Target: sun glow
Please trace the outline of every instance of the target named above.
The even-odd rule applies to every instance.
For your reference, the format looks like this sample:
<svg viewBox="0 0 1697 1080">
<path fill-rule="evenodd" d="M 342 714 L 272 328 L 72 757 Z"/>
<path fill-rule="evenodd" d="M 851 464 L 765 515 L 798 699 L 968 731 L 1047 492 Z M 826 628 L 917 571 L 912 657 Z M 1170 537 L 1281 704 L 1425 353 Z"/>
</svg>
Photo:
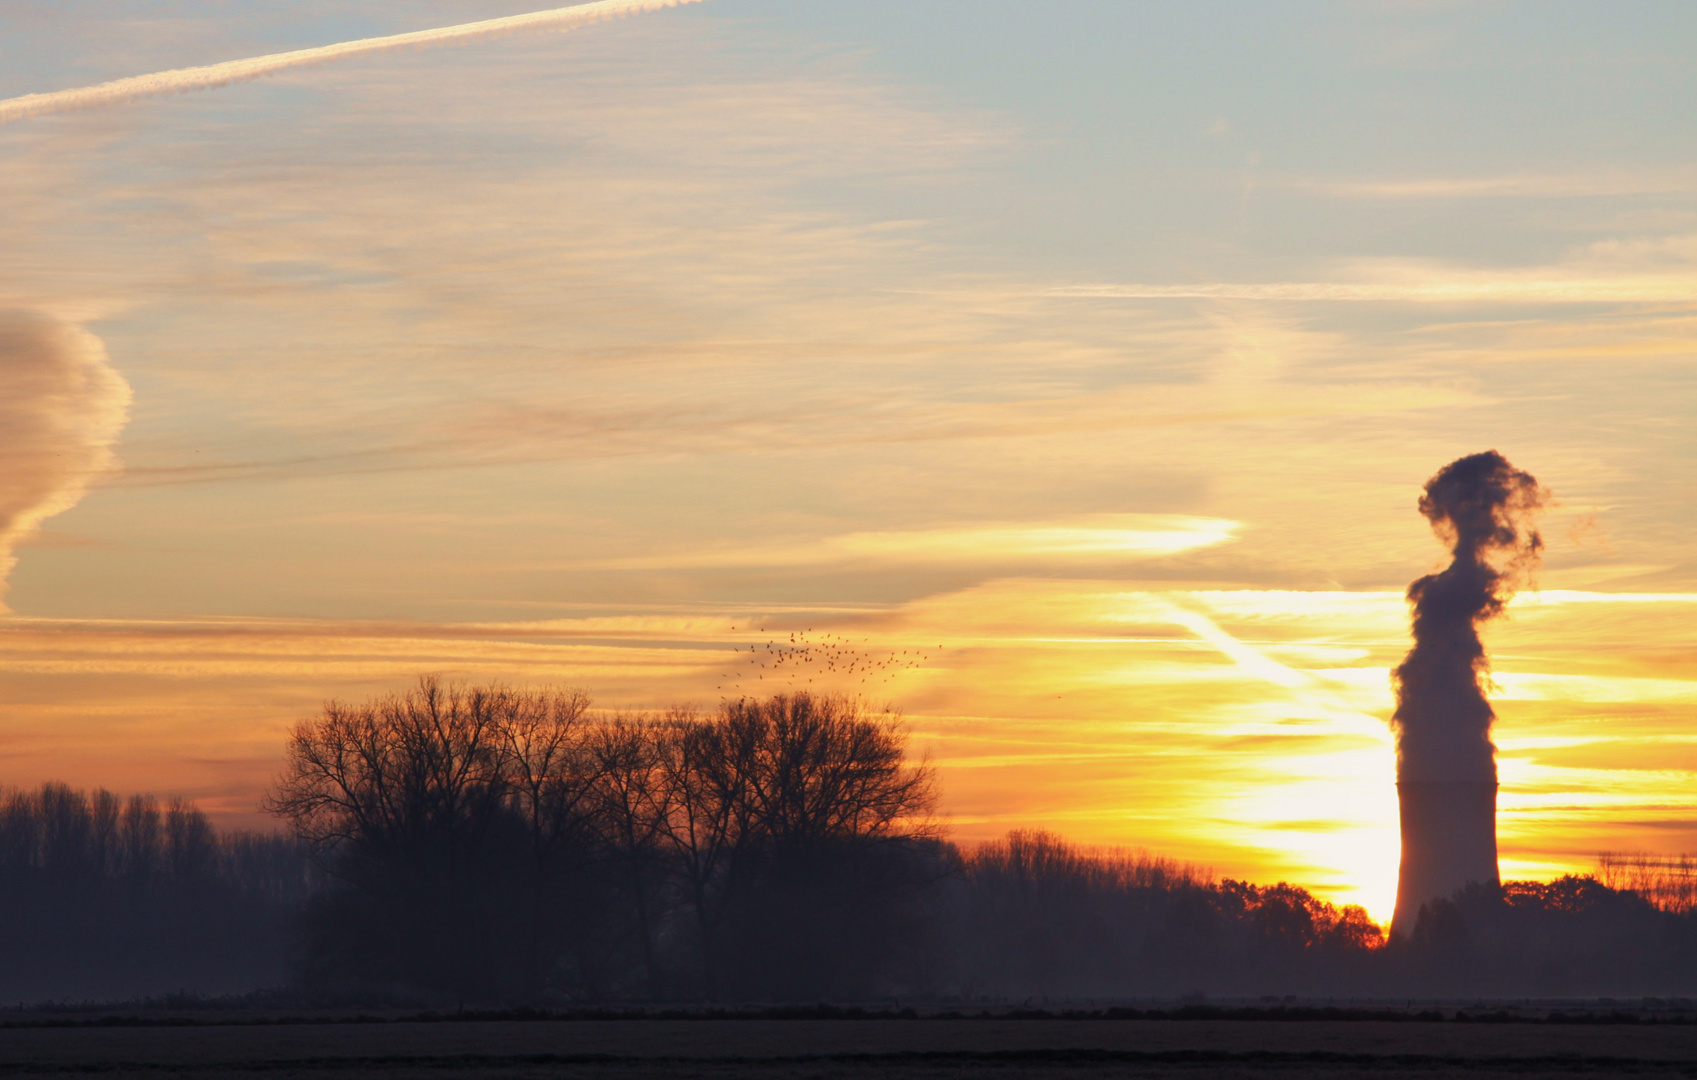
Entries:
<svg viewBox="0 0 1697 1080">
<path fill-rule="evenodd" d="M 1081 842 L 1145 847 L 1257 882 L 1292 881 L 1388 920 L 1395 890 L 1398 844 L 1388 673 L 1405 649 L 1405 604 L 1397 593 L 1164 590 L 1090 581 L 1009 579 L 901 605 L 638 612 L 526 623 L 440 624 L 266 620 L 57 622 L 14 618 L 0 626 L 0 675 L 19 702 L 3 722 L 12 753 L 46 779 L 77 763 L 79 775 L 120 788 L 162 786 L 196 795 L 227 819 L 250 819 L 288 725 L 326 696 L 354 697 L 407 682 L 423 667 L 458 678 L 588 686 L 605 705 L 648 709 L 690 699 L 710 706 L 729 677 L 741 677 L 762 693 L 798 689 L 860 693 L 904 710 L 916 745 L 940 768 L 947 818 L 955 838 L 971 843 L 1019 827 L 1046 827 Z M 1489 632 L 1497 656 L 1501 863 L 1507 876 L 1587 871 L 1599 850 L 1656 849 L 1685 814 L 1697 763 L 1688 717 L 1697 681 L 1656 675 L 1663 648 L 1697 646 L 1697 598 L 1612 601 L 1607 594 L 1547 594 Z M 1626 619 L 1659 646 L 1594 656 L 1597 633 Z M 772 668 L 750 668 L 748 656 L 829 635 L 842 644 Z"/>
</svg>

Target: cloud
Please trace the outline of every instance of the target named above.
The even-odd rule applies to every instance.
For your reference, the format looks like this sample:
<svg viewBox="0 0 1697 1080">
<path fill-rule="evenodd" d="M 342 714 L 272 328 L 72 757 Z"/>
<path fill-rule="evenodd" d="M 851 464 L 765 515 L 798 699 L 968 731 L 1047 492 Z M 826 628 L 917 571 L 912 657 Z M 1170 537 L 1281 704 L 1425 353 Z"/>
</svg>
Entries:
<svg viewBox="0 0 1697 1080">
<path fill-rule="evenodd" d="M 0 101 L 0 124 L 39 115 L 95 108 L 147 98 L 216 88 L 286 69 L 323 63 L 363 53 L 446 44 L 476 38 L 535 29 L 562 31 L 611 18 L 693 2 L 698 0 L 601 0 L 597 2 L 434 29 L 357 40 L 239 60 L 125 78 L 93 86 L 55 92 L 31 94 Z"/>
<path fill-rule="evenodd" d="M 974 564 L 1037 561 L 1096 561 L 1158 557 L 1209 547 L 1235 539 L 1240 523 L 1223 519 L 1164 514 L 1110 514 L 1062 523 L 854 533 L 795 543 L 742 545 L 715 550 L 594 562 L 596 569 L 675 569 L 757 567 L 792 567 L 850 563 L 961 563 Z"/>
<path fill-rule="evenodd" d="M 1687 164 L 1674 167 L 1558 173 L 1503 174 L 1466 177 L 1379 178 L 1348 178 L 1301 176 L 1270 179 L 1268 185 L 1339 198 L 1396 200 L 1574 198 L 1687 193 L 1697 181 L 1697 166 Z"/>
<path fill-rule="evenodd" d="M 1156 259 L 1097 276 L 1017 266 L 962 245 L 935 195 L 1007 173 L 1029 144 L 1028 121 L 969 106 L 775 27 L 736 18 L 632 18 L 579 35 L 507 37 L 493 47 L 394 53 L 278 76 L 312 90 L 271 101 L 264 126 L 181 113 L 171 135 L 88 121 L 7 126 L 0 215 L 0 294 L 101 330 L 139 389 L 146 374 L 150 423 L 125 435 L 124 497 L 160 535 L 143 573 L 122 550 L 90 552 L 107 587 L 71 584 L 53 601 L 60 612 L 378 610 L 493 615 L 512 593 L 594 600 L 763 583 L 782 597 L 914 595 L 979 574 L 931 561 L 888 575 L 889 558 L 822 565 L 825 573 L 575 574 L 569 566 L 605 559 L 996 520 L 1063 521 L 1101 510 L 1184 512 L 1249 522 L 1241 542 L 1129 565 L 1196 584 L 1376 587 L 1407 580 L 1429 557 L 1424 537 L 1405 535 L 1406 487 L 1497 415 L 1514 419 L 1495 440 L 1595 501 L 1640 506 L 1653 452 L 1605 453 L 1610 435 L 1572 419 L 1606 395 L 1628 441 L 1665 437 L 1631 416 L 1689 411 L 1672 363 L 1689 358 L 1696 325 L 1640 310 L 1497 311 L 1448 305 L 1081 301 L 1039 293 L 1070 281 L 1245 281 L 1210 256 L 1175 277 Z M 1393 285 L 1489 276 L 1564 280 L 1681 273 L 1674 251 L 1581 247 L 1545 265 L 1472 264 L 1440 245 L 1430 259 L 1327 258 L 1323 247 L 1248 276 L 1266 281 Z M 1632 529 L 1617 515 L 1606 521 L 1624 564 L 1680 567 L 1676 529 Z M 1653 350 L 1665 388 L 1647 395 L 1616 375 L 1618 350 Z M 1532 379 L 1499 361 L 1549 352 L 1575 358 Z M 1375 511 L 1334 528 L 1338 484 Z M 361 521 L 360 543 L 315 522 L 343 512 Z M 445 517 L 421 533 L 406 518 L 421 502 Z M 518 573 L 559 575 L 519 591 Z"/>
<path fill-rule="evenodd" d="M 76 505 L 94 478 L 111 467 L 113 445 L 126 421 L 132 392 L 123 378 L 109 365 L 102 342 L 81 328 L 31 312 L 0 309 L 0 598 L 4 595 L 6 578 L 17 561 L 13 551 L 43 520 Z"/>
<path fill-rule="evenodd" d="M 1387 257 L 1341 260 L 1333 264 L 1330 280 L 1226 281 L 1182 283 L 1077 283 L 1033 290 L 1034 295 L 1062 299 L 1189 299 L 1222 301 L 1403 303 L 1407 304 L 1667 304 L 1688 307 L 1697 291 L 1697 241 L 1688 235 L 1663 235 L 1650 238 L 1606 239 L 1567 250 L 1560 258 L 1543 264 L 1488 268 L 1440 260 Z"/>
<path fill-rule="evenodd" d="M 1440 280 L 1395 282 L 1261 282 L 1180 284 L 1081 284 L 1048 289 L 1043 295 L 1064 298 L 1093 299 L 1194 299 L 1311 302 L 1482 303 L 1689 303 L 1697 284 L 1690 276 L 1551 277 L 1457 275 Z"/>
</svg>

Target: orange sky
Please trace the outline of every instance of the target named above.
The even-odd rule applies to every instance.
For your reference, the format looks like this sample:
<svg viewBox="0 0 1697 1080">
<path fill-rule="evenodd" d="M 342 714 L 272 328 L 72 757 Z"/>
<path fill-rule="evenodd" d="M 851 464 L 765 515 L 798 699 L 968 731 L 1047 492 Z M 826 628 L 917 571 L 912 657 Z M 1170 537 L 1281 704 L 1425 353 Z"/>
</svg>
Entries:
<svg viewBox="0 0 1697 1080">
<path fill-rule="evenodd" d="M 353 699 L 403 685 L 420 669 L 465 679 L 586 686 L 608 708 L 646 708 L 687 701 L 709 706 L 739 685 L 757 692 L 805 687 L 863 692 L 904 709 L 917 746 L 939 766 L 951 830 L 962 841 L 991 837 L 1013 827 L 1043 826 L 1085 842 L 1146 845 L 1256 880 L 1293 879 L 1388 918 L 1395 885 L 1396 834 L 1387 673 L 1404 649 L 1404 605 L 1395 593 L 1143 590 L 1113 581 L 1008 579 L 910 604 L 807 610 L 742 608 L 495 624 L 369 623 L 247 619 L 94 622 L 15 618 L 5 624 L 0 679 L 9 705 L 4 747 L 7 770 L 21 782 L 64 775 L 125 790 L 147 787 L 189 792 L 226 821 L 250 825 L 288 724 L 329 695 Z M 1697 595 L 1548 591 L 1523 597 L 1489 636 L 1496 649 L 1502 794 L 1499 826 L 1504 874 L 1537 878 L 1587 869 L 1602 849 L 1689 850 L 1697 737 L 1684 722 L 1697 698 L 1688 663 L 1697 642 Z M 796 633 L 817 651 L 779 666 L 764 646 Z M 862 666 L 845 679 L 824 669 L 826 648 Z"/>
</svg>

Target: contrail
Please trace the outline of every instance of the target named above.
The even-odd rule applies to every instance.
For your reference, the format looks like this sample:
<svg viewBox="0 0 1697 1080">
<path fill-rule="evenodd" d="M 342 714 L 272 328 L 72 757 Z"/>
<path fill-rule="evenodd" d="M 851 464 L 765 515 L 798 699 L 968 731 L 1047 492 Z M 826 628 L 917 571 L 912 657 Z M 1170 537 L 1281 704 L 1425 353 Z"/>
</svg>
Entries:
<svg viewBox="0 0 1697 1080">
<path fill-rule="evenodd" d="M 700 0 L 600 0 L 590 3 L 433 29 L 364 39 L 244 59 L 125 78 L 88 87 L 28 95 L 0 100 L 0 124 L 46 114 L 92 108 L 146 98 L 215 88 L 289 68 L 331 61 L 349 56 L 411 46 L 421 46 L 541 28 L 567 30 L 587 24 Z"/>
</svg>

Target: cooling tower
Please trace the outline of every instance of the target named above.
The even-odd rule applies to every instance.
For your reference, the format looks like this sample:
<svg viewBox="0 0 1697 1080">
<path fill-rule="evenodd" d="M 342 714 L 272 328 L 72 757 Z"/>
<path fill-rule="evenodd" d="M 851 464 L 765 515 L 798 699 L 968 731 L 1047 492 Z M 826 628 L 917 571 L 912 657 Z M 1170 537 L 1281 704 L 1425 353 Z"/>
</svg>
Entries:
<svg viewBox="0 0 1697 1080">
<path fill-rule="evenodd" d="M 1499 884 L 1495 824 L 1497 783 L 1466 781 L 1462 782 L 1399 782 L 1398 787 L 1402 851 L 1397 898 L 1392 923 L 1392 933 L 1401 936 L 1413 931 L 1421 905 L 1435 899 L 1448 897 L 1471 882 Z"/>
<path fill-rule="evenodd" d="M 1502 613 L 1518 584 L 1537 564 L 1543 541 L 1531 522 L 1549 496 L 1530 474 L 1515 468 L 1496 451 L 1486 451 L 1452 461 L 1428 481 L 1418 505 L 1437 535 L 1451 546 L 1452 562 L 1443 570 L 1420 577 L 1409 586 L 1414 645 L 1393 676 L 1398 702 L 1391 721 L 1397 737 L 1397 771 L 1402 849 L 1398 895 L 1392 922 L 1392 935 L 1405 936 L 1415 929 L 1421 907 L 1472 884 L 1499 885 L 1495 825 L 1497 773 L 1491 730 L 1495 717 L 1486 696 L 1488 659 L 1478 632 L 1481 625 Z"/>
</svg>

